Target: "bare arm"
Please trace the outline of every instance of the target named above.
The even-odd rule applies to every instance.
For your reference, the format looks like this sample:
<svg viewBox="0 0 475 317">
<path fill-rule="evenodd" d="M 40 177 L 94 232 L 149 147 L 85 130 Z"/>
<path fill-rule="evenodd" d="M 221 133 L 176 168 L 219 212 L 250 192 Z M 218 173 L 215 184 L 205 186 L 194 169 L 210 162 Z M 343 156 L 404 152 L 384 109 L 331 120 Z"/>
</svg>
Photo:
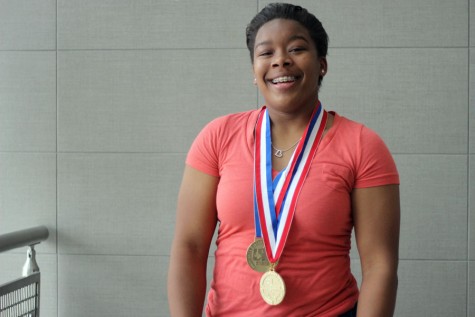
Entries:
<svg viewBox="0 0 475 317">
<path fill-rule="evenodd" d="M 361 290 L 358 302 L 358 317 L 388 317 L 393 316 L 396 298 L 398 280 L 397 276 L 400 218 L 399 185 L 388 185 L 370 188 L 358 189 L 353 190 L 352 200 L 356 239 L 361 261 L 362 271 L 362 281 Z"/>
<path fill-rule="evenodd" d="M 171 316 L 176 317 L 202 316 L 204 299 L 206 290 L 206 267 L 211 240 L 217 223 L 216 206 L 215 202 L 218 178 L 206 174 L 187 166 L 185 170 L 178 198 L 175 234 L 172 246 L 169 266 L 168 281 L 168 297 Z"/>
</svg>

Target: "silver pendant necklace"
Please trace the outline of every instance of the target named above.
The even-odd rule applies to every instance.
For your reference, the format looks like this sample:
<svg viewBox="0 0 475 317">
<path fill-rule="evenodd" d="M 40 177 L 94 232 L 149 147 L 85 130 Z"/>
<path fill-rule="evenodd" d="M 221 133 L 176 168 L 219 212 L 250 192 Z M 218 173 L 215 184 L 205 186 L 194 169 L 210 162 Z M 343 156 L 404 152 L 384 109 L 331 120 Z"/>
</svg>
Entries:
<svg viewBox="0 0 475 317">
<path fill-rule="evenodd" d="M 274 151 L 274 156 L 278 158 L 282 158 L 284 154 L 284 153 L 288 151 L 294 147 L 299 143 L 301 139 L 300 138 L 297 142 L 290 147 L 284 150 L 283 150 L 276 148 L 271 142 L 271 145 Z"/>
</svg>

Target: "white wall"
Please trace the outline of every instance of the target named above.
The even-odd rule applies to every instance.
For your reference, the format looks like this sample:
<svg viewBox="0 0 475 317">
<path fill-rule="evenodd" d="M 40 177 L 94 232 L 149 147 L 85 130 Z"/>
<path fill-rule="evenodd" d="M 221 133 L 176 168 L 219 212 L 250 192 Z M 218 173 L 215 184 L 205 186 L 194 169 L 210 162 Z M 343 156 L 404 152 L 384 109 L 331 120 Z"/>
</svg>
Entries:
<svg viewBox="0 0 475 317">
<path fill-rule="evenodd" d="M 0 0 L 0 233 L 45 224 L 51 231 L 50 239 L 38 247 L 38 261 L 42 271 L 42 316 L 168 316 L 166 282 L 169 248 L 173 230 L 175 202 L 186 152 L 194 137 L 204 124 L 216 116 L 257 107 L 262 103 L 253 84 L 248 52 L 245 47 L 244 30 L 248 22 L 268 1 L 249 0 L 163 1 L 137 0 Z M 401 175 L 402 210 L 400 284 L 396 316 L 475 316 L 475 39 L 475 0 L 354 0 L 291 1 L 303 5 L 321 19 L 330 36 L 329 72 L 323 83 L 321 98 L 328 109 L 367 124 L 384 138 L 394 155 Z M 0 255 L 0 283 L 20 275 L 25 249 Z M 360 276 L 357 255 L 352 254 L 355 275 Z"/>
</svg>

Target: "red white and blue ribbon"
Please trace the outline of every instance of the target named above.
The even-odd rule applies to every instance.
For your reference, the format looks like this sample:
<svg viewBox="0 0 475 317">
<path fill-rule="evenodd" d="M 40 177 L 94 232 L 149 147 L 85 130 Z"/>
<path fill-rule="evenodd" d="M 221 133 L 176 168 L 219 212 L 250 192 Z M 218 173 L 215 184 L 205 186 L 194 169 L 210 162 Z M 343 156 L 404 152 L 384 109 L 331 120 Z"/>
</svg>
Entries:
<svg viewBox="0 0 475 317">
<path fill-rule="evenodd" d="M 270 120 L 267 108 L 263 107 L 257 121 L 254 154 L 254 214 L 256 230 L 256 236 L 263 238 L 267 256 L 271 264 L 277 262 L 281 255 L 288 236 L 295 211 L 298 197 L 302 188 L 321 139 L 326 123 L 327 115 L 320 102 L 315 109 L 303 135 L 286 168 L 273 180 L 272 175 L 272 156 Z"/>
</svg>

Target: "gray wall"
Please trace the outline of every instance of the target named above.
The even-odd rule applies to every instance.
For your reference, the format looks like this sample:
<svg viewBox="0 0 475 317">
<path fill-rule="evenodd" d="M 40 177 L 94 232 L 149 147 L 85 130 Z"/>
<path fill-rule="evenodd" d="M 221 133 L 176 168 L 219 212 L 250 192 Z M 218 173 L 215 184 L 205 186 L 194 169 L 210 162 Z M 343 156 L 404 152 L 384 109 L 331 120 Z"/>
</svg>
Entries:
<svg viewBox="0 0 475 317">
<path fill-rule="evenodd" d="M 186 152 L 193 138 L 205 123 L 219 115 L 257 107 L 262 102 L 252 82 L 253 78 L 243 36 L 245 26 L 265 1 L 249 0 L 242 1 L 58 0 L 0 0 L 0 233 L 37 225 L 48 225 L 52 237 L 38 247 L 39 263 L 43 273 L 42 316 L 168 316 L 165 284 L 170 243 L 173 231 L 175 202 Z M 321 96 L 326 108 L 367 124 L 384 138 L 394 155 L 401 174 L 402 209 L 400 285 L 396 316 L 475 316 L 475 55 L 475 0 L 363 0 L 355 1 L 297 1 L 321 18 L 331 38 L 328 75 L 325 80 Z M 0 255 L 0 283 L 18 276 L 25 257 L 24 249 Z M 360 277 L 357 255 L 352 254 L 355 274 Z"/>
</svg>

